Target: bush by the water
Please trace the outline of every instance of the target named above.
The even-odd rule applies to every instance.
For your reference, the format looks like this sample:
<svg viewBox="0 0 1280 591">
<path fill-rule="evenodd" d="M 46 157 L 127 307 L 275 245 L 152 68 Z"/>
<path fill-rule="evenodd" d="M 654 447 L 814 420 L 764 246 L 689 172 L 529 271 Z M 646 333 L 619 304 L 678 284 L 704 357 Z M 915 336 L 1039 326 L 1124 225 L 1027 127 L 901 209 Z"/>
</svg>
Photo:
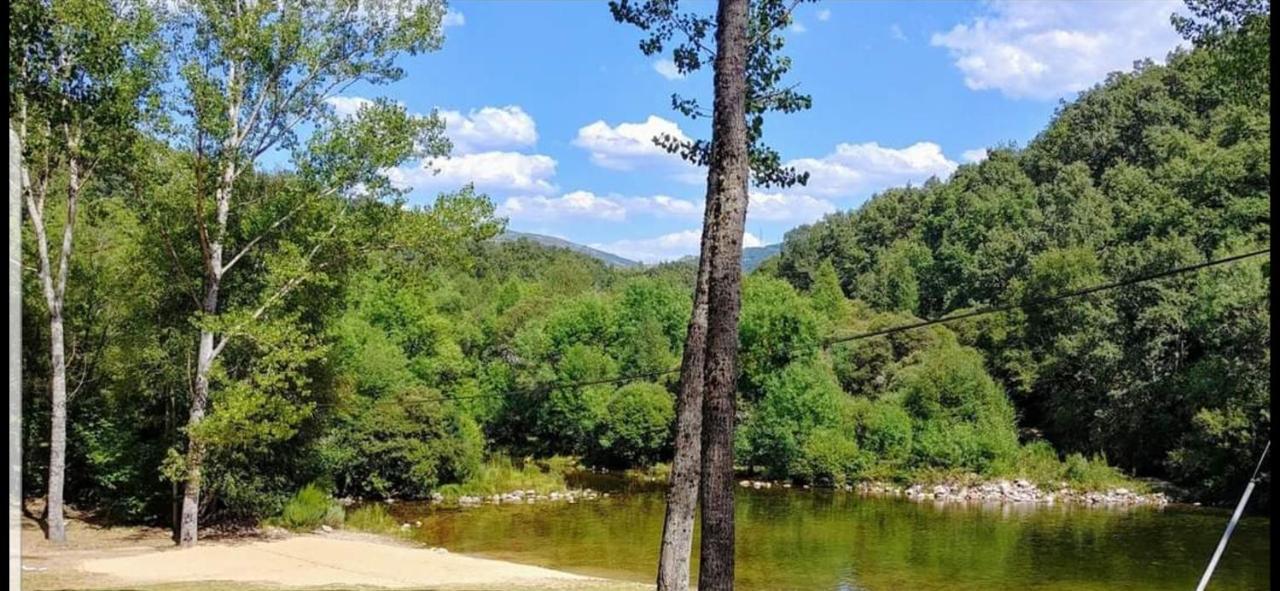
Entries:
<svg viewBox="0 0 1280 591">
<path fill-rule="evenodd" d="M 273 523 L 285 528 L 297 530 L 311 530 L 322 526 L 339 527 L 344 523 L 345 512 L 342 506 L 336 502 L 326 489 L 316 484 L 310 484 L 298 491 L 285 505 L 280 515 Z"/>
</svg>

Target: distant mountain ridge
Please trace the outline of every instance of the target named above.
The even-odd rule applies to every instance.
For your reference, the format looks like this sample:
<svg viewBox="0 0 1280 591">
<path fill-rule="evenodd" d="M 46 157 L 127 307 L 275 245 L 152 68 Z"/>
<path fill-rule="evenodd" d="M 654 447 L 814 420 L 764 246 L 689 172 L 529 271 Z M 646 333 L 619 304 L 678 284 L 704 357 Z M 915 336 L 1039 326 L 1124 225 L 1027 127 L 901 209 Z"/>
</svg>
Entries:
<svg viewBox="0 0 1280 591">
<path fill-rule="evenodd" d="M 493 239 L 500 242 L 506 241 L 527 240 L 549 248 L 562 248 L 594 258 L 610 266 L 621 268 L 640 268 L 646 264 L 611 253 L 560 238 L 539 234 L 509 230 Z M 781 242 L 768 245 L 744 248 L 742 262 L 744 271 L 751 272 L 767 259 L 781 252 Z M 697 257 L 692 255 L 679 259 L 679 261 L 696 261 Z"/>
<path fill-rule="evenodd" d="M 642 263 L 635 261 L 610 253 L 556 237 L 539 234 L 529 233 L 508 230 L 493 240 L 501 242 L 510 241 L 527 240 L 551 248 L 562 248 L 597 259 L 609 266 L 624 268 L 633 268 L 642 266 Z"/>
</svg>

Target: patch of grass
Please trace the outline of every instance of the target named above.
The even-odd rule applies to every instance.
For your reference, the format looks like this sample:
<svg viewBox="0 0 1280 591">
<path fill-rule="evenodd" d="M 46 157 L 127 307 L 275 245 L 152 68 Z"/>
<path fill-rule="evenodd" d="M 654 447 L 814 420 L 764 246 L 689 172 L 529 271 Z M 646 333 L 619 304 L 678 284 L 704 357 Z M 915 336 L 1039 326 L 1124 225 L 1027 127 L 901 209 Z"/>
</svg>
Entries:
<svg viewBox="0 0 1280 591">
<path fill-rule="evenodd" d="M 1014 479 L 1025 479 L 1042 488 L 1055 488 L 1065 485 L 1070 488 L 1083 491 L 1096 491 L 1126 488 L 1139 493 L 1147 492 L 1147 485 L 1128 476 L 1118 469 L 1109 465 L 1103 456 L 1086 457 L 1078 453 L 1072 453 L 1062 460 L 1047 441 L 1033 441 L 1022 446 L 1011 461 L 1000 462 L 994 471 L 1000 477 Z"/>
<path fill-rule="evenodd" d="M 330 495 L 327 491 L 318 485 L 312 484 L 301 489 L 287 502 L 279 516 L 266 523 L 293 530 L 310 530 L 325 525 L 332 527 L 339 527 L 344 523 L 345 511 Z"/>
<path fill-rule="evenodd" d="M 644 482 L 665 482 L 669 481 L 671 467 L 669 463 L 662 462 L 648 467 L 638 467 L 627 469 L 624 474 L 626 479 Z"/>
<path fill-rule="evenodd" d="M 565 474 L 577 468 L 577 461 L 571 458 L 554 457 L 539 461 L 525 460 L 517 462 L 507 457 L 496 457 L 488 460 L 464 483 L 444 485 L 436 491 L 448 498 L 455 498 L 461 496 L 480 496 L 505 493 L 517 490 L 534 490 L 540 493 L 566 490 Z"/>
<path fill-rule="evenodd" d="M 400 528 L 396 521 L 389 513 L 384 505 L 379 502 L 358 507 L 346 514 L 345 523 L 345 528 L 351 530 L 382 534 L 388 534 L 400 532 Z"/>
</svg>

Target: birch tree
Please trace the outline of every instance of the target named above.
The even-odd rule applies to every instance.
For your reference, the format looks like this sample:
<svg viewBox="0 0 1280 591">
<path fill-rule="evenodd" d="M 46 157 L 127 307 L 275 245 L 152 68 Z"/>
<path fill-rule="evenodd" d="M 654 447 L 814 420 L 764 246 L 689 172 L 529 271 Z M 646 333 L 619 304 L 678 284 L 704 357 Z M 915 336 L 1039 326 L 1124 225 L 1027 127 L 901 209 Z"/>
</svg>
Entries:
<svg viewBox="0 0 1280 591">
<path fill-rule="evenodd" d="M 614 18 L 647 32 L 639 47 L 647 55 L 661 55 L 670 46 L 672 59 L 681 74 L 690 74 L 711 63 L 715 70 L 713 110 L 709 111 L 695 98 L 673 94 L 672 107 L 690 118 L 712 117 L 713 133 L 711 140 L 687 140 L 666 135 L 654 138 L 655 143 L 689 161 L 709 168 L 703 227 L 693 309 L 687 331 L 677 404 L 675 444 L 656 582 L 660 590 L 688 590 L 694 514 L 701 487 L 704 496 L 701 585 L 732 586 L 732 435 L 736 381 L 732 369 L 736 362 L 741 246 L 750 176 L 760 186 L 788 186 L 806 183 L 808 174 L 782 165 L 779 153 L 763 143 L 764 116 L 770 112 L 788 113 L 809 108 L 812 100 L 792 86 L 782 86 L 782 79 L 791 66 L 789 58 L 777 54 L 785 43 L 779 31 L 790 23 L 797 1 L 721 2 L 716 16 L 681 11 L 676 0 L 614 1 L 609 4 Z M 709 500 L 716 506 L 707 513 L 708 486 L 714 489 Z"/>
<path fill-rule="evenodd" d="M 344 222 L 361 200 L 374 200 L 397 193 L 380 171 L 413 158 L 444 155 L 449 150 L 439 118 L 411 116 L 388 100 L 369 103 L 353 117 L 336 117 L 329 100 L 355 83 L 382 84 L 400 79 L 405 72 L 394 64 L 397 56 L 439 49 L 444 3 L 432 0 L 373 2 L 342 0 L 319 4 L 290 1 L 201 0 L 179 7 L 171 22 L 184 50 L 176 59 L 182 85 L 180 116 L 188 122 L 180 129 L 181 147 L 192 154 L 192 213 L 200 253 L 199 286 L 196 294 L 198 335 L 187 424 L 187 447 L 181 468 L 184 484 L 178 543 L 184 547 L 196 544 L 207 434 L 201 428 L 208 412 L 219 359 L 229 344 L 269 319 L 270 311 L 306 283 L 324 280 L 324 266 L 317 257 L 342 233 Z M 250 201 L 243 192 L 260 163 L 265 159 L 288 159 L 296 175 L 290 183 L 253 197 L 281 202 L 271 219 L 242 217 Z M 248 264 L 269 266 L 263 280 L 239 294 L 228 293 L 231 273 Z M 297 225 L 308 230 L 265 255 L 264 246 Z M 302 131 L 310 131 L 308 141 L 299 140 Z"/>
<path fill-rule="evenodd" d="M 158 59 L 154 20 L 143 5 L 109 0 L 23 0 L 12 5 L 10 28 L 10 119 L 15 123 L 24 153 L 24 202 L 31 225 L 36 261 L 35 271 L 49 322 L 50 389 L 51 415 L 48 475 L 46 485 L 47 538 L 55 542 L 65 542 L 64 497 L 67 435 L 68 365 L 64 310 L 81 199 L 92 194 L 96 179 L 127 163 L 137 138 L 145 101 L 155 88 Z"/>
</svg>

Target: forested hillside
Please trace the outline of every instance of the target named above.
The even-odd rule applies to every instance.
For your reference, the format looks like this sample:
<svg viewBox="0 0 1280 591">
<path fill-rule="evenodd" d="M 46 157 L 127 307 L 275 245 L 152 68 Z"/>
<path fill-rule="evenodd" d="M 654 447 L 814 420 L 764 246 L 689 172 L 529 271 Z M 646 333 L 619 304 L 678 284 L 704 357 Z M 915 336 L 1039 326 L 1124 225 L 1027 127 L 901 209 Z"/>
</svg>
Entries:
<svg viewBox="0 0 1280 591">
<path fill-rule="evenodd" d="M 813 286 L 825 261 L 833 264 L 844 292 L 878 310 L 929 318 L 990 304 L 1022 302 L 1216 258 L 1270 247 L 1269 31 L 1249 30 L 1200 50 L 1175 54 L 1167 66 L 1140 64 L 1132 73 L 1118 74 L 1060 109 L 1050 125 L 1024 148 L 992 149 L 984 162 L 962 166 L 949 180 L 883 192 L 856 211 L 835 214 L 788 234 L 776 272 L 801 289 Z M 1214 500 L 1226 500 L 1248 476 L 1270 433 L 1269 261 L 1263 257 L 1220 268 L 1101 293 L 1055 305 L 986 317 L 959 326 L 960 342 L 983 351 L 984 365 L 1013 400 L 1024 434 L 1040 433 L 1061 450 L 1105 455 L 1110 462 L 1140 474 L 1166 477 Z"/>
<path fill-rule="evenodd" d="M 156 122 L 86 189 L 74 240 L 65 305 L 68 380 L 67 493 L 69 502 L 116 519 L 171 523 L 188 469 L 191 442 L 202 446 L 202 516 L 217 520 L 274 516 L 297 491 L 312 482 L 339 496 L 416 498 L 478 478 L 489 460 L 573 456 L 594 467 L 649 467 L 669 459 L 677 373 L 691 304 L 695 265 L 686 261 L 630 270 L 526 240 L 494 241 L 505 230 L 489 199 L 466 187 L 415 208 L 374 172 L 404 159 L 430 124 L 387 102 L 347 119 L 320 112 L 314 137 L 286 141 L 292 169 L 268 171 L 249 163 L 234 182 L 237 208 L 224 221 L 230 273 L 213 312 L 204 309 L 212 187 L 218 148 L 199 132 L 187 143 L 160 136 Z M 1131 475 L 1168 479 L 1200 499 L 1221 503 L 1239 492 L 1270 432 L 1269 262 L 1266 257 L 1023 310 L 829 346 L 829 339 L 992 304 L 1016 303 L 1270 246 L 1269 26 L 1204 39 L 1199 48 L 1113 77 L 1066 105 L 1027 147 L 994 149 L 982 163 L 963 166 L 949 179 L 883 192 L 859 208 L 789 232 L 781 250 L 744 280 L 740 335 L 738 461 L 743 472 L 821 485 L 873 480 L 1015 477 L 1082 488 L 1133 486 Z M 49 453 L 50 322 L 38 280 L 23 282 L 24 485 L 29 496 L 43 494 Z M 208 410 L 197 425 L 188 420 L 199 358 L 197 334 L 224 334 L 208 370 Z M 53 204 L 66 192 L 67 173 L 53 168 L 47 182 Z M 23 260 L 37 260 L 40 248 L 26 232 Z M 386 146 L 382 126 L 402 132 Z"/>
</svg>

